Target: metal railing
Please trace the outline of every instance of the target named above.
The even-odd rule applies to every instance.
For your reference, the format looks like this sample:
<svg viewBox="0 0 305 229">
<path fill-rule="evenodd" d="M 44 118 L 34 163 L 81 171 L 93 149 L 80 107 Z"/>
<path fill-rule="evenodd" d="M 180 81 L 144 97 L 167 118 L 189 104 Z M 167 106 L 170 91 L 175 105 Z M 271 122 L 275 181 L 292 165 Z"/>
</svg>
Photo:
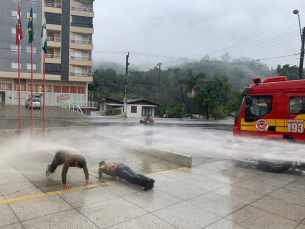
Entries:
<svg viewBox="0 0 305 229">
<path fill-rule="evenodd" d="M 62 5 L 60 4 L 50 3 L 46 3 L 45 1 L 45 7 L 49 7 L 58 8 L 62 8 Z"/>
<path fill-rule="evenodd" d="M 94 42 L 87 40 L 71 40 L 71 43 L 84 44 L 91 44 Z"/>
<path fill-rule="evenodd" d="M 80 107 L 79 105 L 73 103 L 67 102 L 60 102 L 59 105 L 59 107 L 61 107 L 65 109 L 68 109 L 73 111 L 78 112 L 82 114 L 83 114 L 83 112 Z"/>
<path fill-rule="evenodd" d="M 46 54 L 46 58 L 61 58 L 61 55 L 55 54 Z"/>
<path fill-rule="evenodd" d="M 91 61 L 92 59 L 92 57 L 83 57 L 71 56 L 71 59 L 76 60 L 86 60 Z"/>
<path fill-rule="evenodd" d="M 49 37 L 47 37 L 47 40 L 50 41 L 60 42 L 61 40 L 61 38 Z"/>
<path fill-rule="evenodd" d="M 81 76 L 92 77 L 92 73 L 75 73 L 71 72 L 70 75 L 73 76 Z"/>
<path fill-rule="evenodd" d="M 71 9 L 74 10 L 82 11 L 93 12 L 93 8 L 88 7 L 84 7 L 76 6 L 77 7 L 72 6 Z"/>
<path fill-rule="evenodd" d="M 79 109 L 82 108 L 97 108 L 98 106 L 98 102 L 86 101 L 76 101 L 72 102 L 66 101 L 62 101 L 64 102 L 59 102 L 59 106 L 63 108 L 71 110 L 71 109 L 75 111 L 78 107 Z"/>
</svg>

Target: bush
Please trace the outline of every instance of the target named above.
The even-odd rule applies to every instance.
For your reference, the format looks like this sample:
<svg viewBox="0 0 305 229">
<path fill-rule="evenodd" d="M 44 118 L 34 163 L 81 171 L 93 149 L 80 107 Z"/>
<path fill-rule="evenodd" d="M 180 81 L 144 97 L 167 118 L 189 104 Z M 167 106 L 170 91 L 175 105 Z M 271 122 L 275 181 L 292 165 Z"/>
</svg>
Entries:
<svg viewBox="0 0 305 229">
<path fill-rule="evenodd" d="M 227 113 L 226 109 L 222 106 L 220 106 L 216 107 L 211 113 L 211 116 L 214 117 L 215 120 L 220 119 L 224 119 L 226 117 Z"/>
<path fill-rule="evenodd" d="M 170 118 L 182 118 L 184 104 L 170 104 L 168 108 L 167 109 L 167 117 Z"/>
<path fill-rule="evenodd" d="M 121 109 L 118 108 L 114 108 L 112 111 L 112 115 L 117 115 L 121 114 Z"/>
<path fill-rule="evenodd" d="M 112 116 L 113 110 L 114 109 L 109 109 L 111 110 L 107 110 L 105 113 L 106 116 Z"/>
</svg>

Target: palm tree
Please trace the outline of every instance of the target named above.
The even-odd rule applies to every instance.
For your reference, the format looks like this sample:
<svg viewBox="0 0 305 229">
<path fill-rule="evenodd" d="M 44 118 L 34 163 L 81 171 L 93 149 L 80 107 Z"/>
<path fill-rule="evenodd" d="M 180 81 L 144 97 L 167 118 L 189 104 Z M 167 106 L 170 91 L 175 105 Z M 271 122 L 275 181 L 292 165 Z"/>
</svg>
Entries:
<svg viewBox="0 0 305 229">
<path fill-rule="evenodd" d="M 227 93 L 231 91 L 231 86 L 228 81 L 228 77 L 224 75 L 220 75 L 222 76 L 220 78 L 216 77 L 214 77 L 214 89 L 219 93 L 220 99 L 221 99 L 224 93 Z"/>
<path fill-rule="evenodd" d="M 205 78 L 205 75 L 202 73 L 193 73 L 193 71 L 191 70 L 187 70 L 187 73 L 186 78 L 183 79 L 179 81 L 179 85 L 180 84 L 186 85 L 186 89 L 184 90 L 188 92 L 187 94 L 190 99 L 191 97 L 191 118 L 192 120 L 193 112 L 193 99 L 195 95 L 195 90 L 194 92 L 195 86 L 197 86 L 198 85 L 201 79 Z"/>
</svg>

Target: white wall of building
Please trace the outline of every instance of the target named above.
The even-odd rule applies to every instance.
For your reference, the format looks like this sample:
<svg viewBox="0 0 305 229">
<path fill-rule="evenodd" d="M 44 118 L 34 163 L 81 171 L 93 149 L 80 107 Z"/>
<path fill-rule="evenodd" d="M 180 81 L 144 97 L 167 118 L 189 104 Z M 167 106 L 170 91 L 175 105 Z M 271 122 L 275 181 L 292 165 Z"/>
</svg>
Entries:
<svg viewBox="0 0 305 229">
<path fill-rule="evenodd" d="M 131 104 L 127 104 L 127 117 L 136 117 L 141 118 L 142 116 L 142 108 L 143 106 L 146 107 L 151 107 L 152 112 L 151 113 L 152 117 L 154 117 L 155 109 L 155 107 L 158 107 L 154 105 L 144 105 Z M 131 106 L 137 106 L 137 113 L 131 113 Z"/>
</svg>

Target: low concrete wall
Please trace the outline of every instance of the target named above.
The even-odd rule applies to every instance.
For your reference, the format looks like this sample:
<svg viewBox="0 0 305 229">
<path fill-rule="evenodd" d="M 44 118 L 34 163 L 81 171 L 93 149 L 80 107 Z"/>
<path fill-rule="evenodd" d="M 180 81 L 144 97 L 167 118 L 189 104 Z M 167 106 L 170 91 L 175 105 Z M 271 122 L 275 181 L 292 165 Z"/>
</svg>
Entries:
<svg viewBox="0 0 305 229">
<path fill-rule="evenodd" d="M 74 122 L 57 120 L 46 120 L 45 125 L 45 137 L 56 140 L 57 139 L 61 139 L 65 138 L 67 139 L 76 138 L 81 136 L 84 137 L 96 134 L 96 127 L 94 126 Z M 19 134 L 19 124 L 18 119 L 0 119 L 0 137 L 2 140 L 8 138 L 16 136 Z M 42 138 L 43 134 L 43 124 L 42 120 L 34 120 L 33 125 L 33 138 Z M 31 136 L 31 131 L 30 127 L 31 125 L 31 120 L 24 119 L 26 120 L 21 120 L 21 132 L 22 136 Z"/>
<path fill-rule="evenodd" d="M 95 137 L 99 138 L 104 141 L 110 142 L 110 143 L 122 146 L 127 147 L 135 151 L 141 152 L 151 156 L 177 164 L 188 167 L 192 167 L 192 157 L 187 155 L 179 154 L 171 151 L 160 149 L 131 142 L 115 138 L 108 137 L 100 135 L 95 135 Z"/>
</svg>

